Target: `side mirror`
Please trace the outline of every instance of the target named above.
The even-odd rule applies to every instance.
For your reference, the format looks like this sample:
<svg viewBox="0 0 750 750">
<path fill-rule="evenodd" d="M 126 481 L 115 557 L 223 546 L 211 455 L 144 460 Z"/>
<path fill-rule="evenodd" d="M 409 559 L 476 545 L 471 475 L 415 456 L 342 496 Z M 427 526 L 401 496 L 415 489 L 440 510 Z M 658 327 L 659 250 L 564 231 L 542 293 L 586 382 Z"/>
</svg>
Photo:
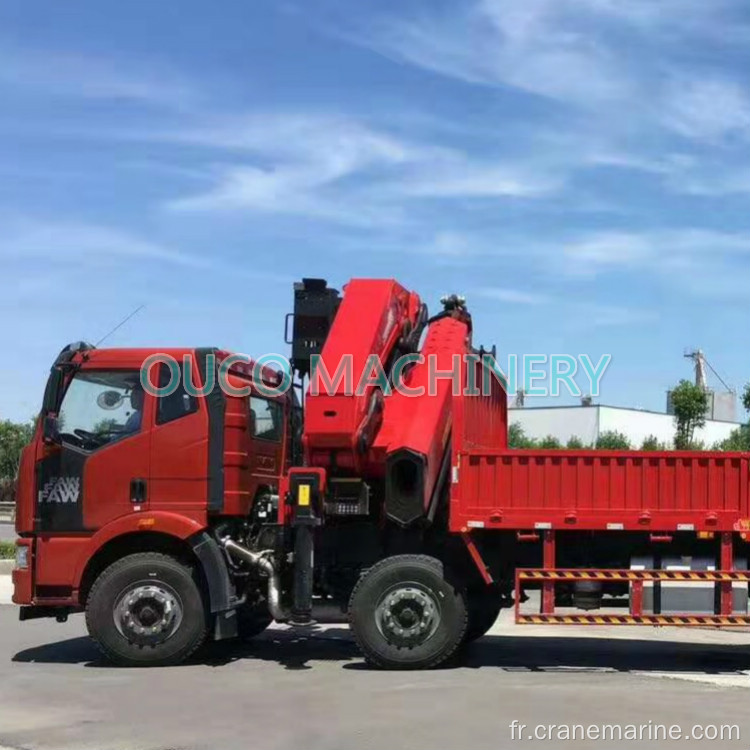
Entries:
<svg viewBox="0 0 750 750">
<path fill-rule="evenodd" d="M 42 434 L 44 442 L 48 444 L 59 444 L 61 441 L 59 432 L 58 419 L 56 415 L 45 415 L 43 423 Z"/>
<path fill-rule="evenodd" d="M 104 410 L 113 410 L 118 408 L 123 403 L 124 399 L 123 395 L 119 391 L 113 390 L 107 390 L 109 391 L 104 391 L 99 394 L 96 400 L 98 406 Z"/>
</svg>

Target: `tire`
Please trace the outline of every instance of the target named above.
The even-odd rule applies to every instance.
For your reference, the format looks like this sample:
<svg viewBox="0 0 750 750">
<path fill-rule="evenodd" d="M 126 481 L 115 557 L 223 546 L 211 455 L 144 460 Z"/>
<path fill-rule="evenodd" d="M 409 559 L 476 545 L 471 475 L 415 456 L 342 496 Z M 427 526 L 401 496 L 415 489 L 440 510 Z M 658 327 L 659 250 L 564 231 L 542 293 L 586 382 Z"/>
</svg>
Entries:
<svg viewBox="0 0 750 750">
<path fill-rule="evenodd" d="M 473 590 L 468 593 L 468 624 L 464 638 L 464 643 L 470 643 L 484 636 L 495 623 L 502 607 L 502 599 L 500 594 L 494 587 L 490 586 L 485 588 Z"/>
<path fill-rule="evenodd" d="M 238 634 L 241 640 L 246 641 L 251 640 L 265 631 L 274 620 L 268 610 L 265 600 L 253 603 L 246 603 L 237 609 L 237 616 Z"/>
<path fill-rule="evenodd" d="M 358 646 L 369 663 L 382 669 L 424 669 L 436 667 L 450 658 L 461 644 L 467 625 L 467 612 L 463 592 L 446 579 L 442 563 L 433 558 L 419 555 L 399 555 L 380 561 L 361 576 L 352 593 L 349 605 L 350 626 Z"/>
<path fill-rule="evenodd" d="M 86 622 L 89 633 L 107 659 L 120 666 L 162 666 L 178 664 L 191 655 L 205 640 L 207 629 L 207 616 L 204 601 L 193 570 L 188 566 L 167 555 L 159 553 L 136 553 L 118 560 L 105 569 L 94 582 L 89 595 L 86 608 Z"/>
</svg>

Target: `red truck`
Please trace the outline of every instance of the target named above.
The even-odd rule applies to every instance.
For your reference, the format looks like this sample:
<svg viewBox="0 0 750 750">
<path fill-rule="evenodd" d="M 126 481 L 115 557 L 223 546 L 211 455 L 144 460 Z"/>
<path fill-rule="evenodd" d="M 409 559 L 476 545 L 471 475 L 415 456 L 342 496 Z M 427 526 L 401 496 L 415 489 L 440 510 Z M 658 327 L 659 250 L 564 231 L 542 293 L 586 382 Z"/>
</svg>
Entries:
<svg viewBox="0 0 750 750">
<path fill-rule="evenodd" d="M 340 294 L 320 279 L 295 284 L 291 373 L 278 372 L 220 350 L 95 349 L 82 343 L 65 347 L 51 369 L 34 438 L 22 455 L 17 494 L 17 561 L 13 579 L 21 620 L 85 611 L 88 630 L 108 658 L 122 665 L 164 665 L 182 661 L 208 639 L 256 636 L 274 621 L 307 627 L 320 607 L 335 608 L 349 621 L 355 638 L 368 662 L 386 668 L 424 668 L 438 665 L 490 628 L 502 606 L 515 605 L 518 623 L 748 625 L 747 533 L 750 529 L 749 454 L 700 452 L 638 452 L 508 449 L 507 394 L 489 353 L 472 345 L 472 320 L 461 297 L 449 297 L 433 318 L 418 296 L 391 280 L 352 279 Z M 530 589 L 539 589 L 539 608 L 527 613 L 522 606 Z M 154 389 L 143 388 L 144 361 L 160 361 L 146 370 Z M 209 388 L 223 374 L 225 388 Z"/>
</svg>

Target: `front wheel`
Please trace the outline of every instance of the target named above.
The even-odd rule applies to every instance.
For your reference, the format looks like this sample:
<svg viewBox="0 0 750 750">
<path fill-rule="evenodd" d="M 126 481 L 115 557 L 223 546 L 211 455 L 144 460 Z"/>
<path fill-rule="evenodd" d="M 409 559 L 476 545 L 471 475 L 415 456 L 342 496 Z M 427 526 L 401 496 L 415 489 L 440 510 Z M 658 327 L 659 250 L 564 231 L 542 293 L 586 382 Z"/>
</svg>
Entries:
<svg viewBox="0 0 750 750">
<path fill-rule="evenodd" d="M 162 666 L 180 663 L 196 650 L 206 638 L 207 618 L 202 595 L 192 569 L 170 556 L 158 553 L 136 553 L 118 560 L 103 571 L 93 584 L 86 606 L 86 620 L 89 633 L 106 657 L 116 664 L 124 666 Z"/>
<path fill-rule="evenodd" d="M 380 561 L 361 576 L 352 594 L 349 605 L 350 624 L 355 638 L 367 661 L 376 666 L 388 669 L 421 669 L 435 667 L 446 661 L 456 650 L 461 643 L 467 626 L 467 613 L 463 592 L 446 579 L 442 563 L 434 558 L 418 555 L 399 555 Z"/>
</svg>

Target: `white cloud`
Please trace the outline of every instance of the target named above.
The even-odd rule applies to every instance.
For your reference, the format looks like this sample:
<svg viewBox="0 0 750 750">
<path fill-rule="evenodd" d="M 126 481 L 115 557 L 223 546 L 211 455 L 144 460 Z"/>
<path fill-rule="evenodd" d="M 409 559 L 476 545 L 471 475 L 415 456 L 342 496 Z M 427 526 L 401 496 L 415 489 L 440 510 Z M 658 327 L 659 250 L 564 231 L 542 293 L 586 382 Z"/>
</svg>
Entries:
<svg viewBox="0 0 750 750">
<path fill-rule="evenodd" d="M 465 9 L 441 15 L 431 9 L 420 16 L 408 18 L 392 18 L 368 24 L 368 30 L 359 36 L 359 40 L 386 55 L 467 82 L 495 86 L 510 86 L 535 94 L 568 101 L 604 103 L 623 96 L 632 87 L 628 77 L 604 45 L 580 33 L 567 19 L 568 3 L 560 0 L 482 0 Z"/>
<path fill-rule="evenodd" d="M 563 229 L 559 237 L 543 239 L 506 232 L 501 228 L 472 233 L 453 232 L 444 241 L 457 261 L 474 258 L 468 268 L 477 268 L 477 278 L 518 278 L 519 269 L 525 278 L 534 280 L 534 290 L 521 289 L 516 286 L 479 286 L 473 293 L 485 298 L 523 305 L 559 303 L 561 308 L 592 319 L 597 325 L 614 324 L 640 319 L 643 310 L 617 304 L 620 290 L 627 298 L 631 291 L 641 294 L 644 288 L 658 287 L 684 294 L 687 298 L 714 297 L 726 301 L 745 298 L 747 291 L 747 279 L 750 272 L 750 233 L 689 228 L 662 228 L 638 231 L 606 230 L 574 233 Z M 599 288 L 609 289 L 608 298 L 602 303 L 595 302 Z M 591 297 L 591 304 L 579 301 Z"/>
<path fill-rule="evenodd" d="M 612 305 L 573 305 L 570 309 L 570 314 L 577 328 L 591 328 L 625 326 L 642 323 L 653 319 L 654 315 L 650 310 Z"/>
<path fill-rule="evenodd" d="M 554 305 L 555 316 L 560 325 L 577 329 L 620 326 L 638 323 L 649 319 L 653 316 L 649 310 L 615 305 L 576 302 L 564 295 L 559 299 L 545 294 L 507 287 L 481 287 L 471 291 L 473 295 L 499 302 L 507 305 L 525 307 L 545 305 Z"/>
<path fill-rule="evenodd" d="M 698 164 L 675 172 L 669 176 L 668 185 L 672 191 L 694 196 L 715 197 L 750 194 L 750 167 L 739 165 L 709 164 Z"/>
<path fill-rule="evenodd" d="M 549 298 L 544 295 L 513 288 L 499 287 L 483 287 L 476 290 L 475 293 L 482 297 L 496 301 L 516 305 L 537 305 L 549 302 Z"/>
<path fill-rule="evenodd" d="M 750 136 L 750 91 L 736 83 L 722 78 L 710 78 L 696 79 L 685 76 L 679 76 L 668 84 L 664 97 L 660 102 L 660 112 L 665 125 L 679 134 L 688 138 L 715 141 L 734 135 Z"/>
<path fill-rule="evenodd" d="M 750 233 L 734 233 L 692 228 L 644 231 L 640 232 L 604 232 L 563 244 L 564 253 L 569 259 L 601 267 L 649 265 L 654 262 L 673 262 L 683 259 L 707 255 L 745 258 L 750 263 Z"/>
<path fill-rule="evenodd" d="M 0 254 L 9 278 L 24 278 L 30 283 L 28 268 L 37 269 L 41 261 L 45 269 L 53 269 L 56 275 L 80 271 L 88 275 L 91 271 L 102 270 L 105 278 L 116 279 L 121 272 L 132 271 L 148 276 L 154 266 L 175 266 L 198 273 L 216 273 L 224 278 L 254 280 L 272 283 L 290 284 L 295 278 L 291 275 L 264 270 L 255 264 L 248 266 L 243 263 L 217 258 L 212 250 L 203 254 L 185 252 L 168 243 L 158 242 L 119 228 L 89 223 L 36 220 L 28 218 L 14 218 L 3 222 L 3 234 L 0 238 Z"/>
<path fill-rule="evenodd" d="M 593 278 L 601 274 L 629 272 L 642 275 L 650 280 L 658 279 L 662 284 L 687 291 L 693 295 L 732 297 L 746 294 L 746 280 L 750 266 L 750 233 L 735 233 L 693 228 L 663 229 L 638 232 L 606 231 L 562 242 L 563 254 L 554 265 L 559 271 L 569 276 Z"/>
<path fill-rule="evenodd" d="M 135 236 L 131 233 L 100 225 L 72 222 L 53 222 L 22 220 L 5 224 L 3 234 L 0 238 L 0 253 L 6 260 L 33 258 L 63 265 L 81 263 L 105 265 L 114 261 L 124 262 L 129 260 L 162 262 L 196 268 L 208 268 L 212 265 L 210 259 L 192 256 L 166 246 Z"/>
<path fill-rule="evenodd" d="M 562 243 L 563 255 L 567 261 L 567 270 L 574 275 L 584 275 L 604 269 L 622 266 L 639 265 L 651 258 L 654 250 L 653 238 L 632 233 L 610 231 L 595 234 L 570 243 Z"/>
<path fill-rule="evenodd" d="M 556 192 L 562 186 L 563 180 L 560 176 L 547 175 L 540 169 L 534 169 L 529 166 L 478 164 L 468 160 L 458 160 L 451 164 L 437 165 L 416 177 L 408 178 L 401 184 L 400 189 L 406 196 L 442 198 L 456 197 L 461 198 L 488 198 L 507 197 L 530 198 L 542 196 Z"/>
<path fill-rule="evenodd" d="M 715 70 L 702 70 L 685 63 L 685 49 L 703 44 L 726 45 L 727 32 L 741 28 L 746 39 L 749 25 L 739 23 L 740 0 L 660 0 L 474 0 L 468 5 L 451 5 L 442 14 L 431 5 L 416 13 L 389 16 L 377 13 L 358 29 L 345 31 L 343 36 L 391 58 L 467 83 L 515 90 L 544 97 L 573 110 L 583 111 L 615 140 L 625 134 L 662 128 L 697 140 L 721 138 L 748 129 L 748 93 Z"/>
<path fill-rule="evenodd" d="M 341 181 L 357 175 L 375 173 L 425 158 L 427 151 L 375 131 L 351 118 L 318 115 L 274 114 L 240 118 L 213 126 L 165 134 L 161 137 L 171 141 L 233 152 L 231 165 L 216 167 L 216 184 L 206 192 L 177 199 L 170 204 L 173 209 L 187 211 L 215 211 L 245 209 L 263 212 L 299 214 L 357 224 L 372 220 L 371 210 L 364 206 L 359 212 L 341 195 L 331 195 L 325 192 Z M 241 163 L 250 159 L 256 163 Z"/>
<path fill-rule="evenodd" d="M 698 39 L 716 28 L 716 19 L 733 1 L 666 0 L 659 4 L 644 0 L 476 0 L 467 6 L 444 5 L 442 10 L 368 18 L 363 41 L 384 54 L 453 78 L 504 91 L 511 88 L 545 98 L 542 110 L 520 114 L 509 128 L 486 126 L 474 134 L 469 123 L 410 124 L 404 112 L 365 117 L 327 111 L 261 111 L 245 117 L 190 111 L 180 127 L 130 128 L 90 134 L 179 148 L 179 160 L 190 180 L 166 205 L 175 213 L 239 212 L 299 217 L 378 232 L 377 243 L 436 257 L 444 264 L 469 254 L 487 261 L 502 252 L 489 226 L 493 208 L 533 200 L 557 216 L 578 208 L 601 212 L 618 199 L 590 178 L 594 168 L 634 170 L 676 192 L 711 195 L 750 191 L 750 175 L 741 163 L 727 170 L 723 158 L 732 151 L 716 151 L 708 170 L 704 153 L 672 138 L 674 132 L 709 149 L 750 132 L 750 98 L 739 84 L 711 70 L 694 77 L 668 57 L 675 39 Z M 744 236 L 686 230 L 632 232 L 611 230 L 584 234 L 546 244 L 531 226 L 533 240 L 516 242 L 530 265 L 582 277 L 629 269 L 651 269 L 683 277 L 718 249 L 722 258 L 736 257 Z M 15 54 L 15 62 L 0 73 L 7 83 L 25 80 L 38 88 L 95 97 L 123 97 L 145 103 L 183 101 L 194 94 L 178 80 L 71 56 L 36 58 Z M 32 230 L 12 241 L 14 248 L 55 247 L 73 257 L 90 256 L 144 257 L 201 268 L 205 260 L 103 227 L 65 225 Z M 641 59 L 635 40 L 650 45 L 664 40 L 665 60 Z"/>
<path fill-rule="evenodd" d="M 583 8 L 596 16 L 600 21 L 607 20 L 626 23 L 643 33 L 666 35 L 673 38 L 675 34 L 686 35 L 693 33 L 704 35 L 716 29 L 717 17 L 722 17 L 731 13 L 733 9 L 739 8 L 741 0 L 714 0 L 710 3 L 698 0 L 626 0 L 560 0 L 561 5 L 567 4 L 570 10 L 579 11 Z"/>
<path fill-rule="evenodd" d="M 14 88 L 23 93 L 38 91 L 46 94 L 77 98 L 129 101 L 145 104 L 181 108 L 194 102 L 196 98 L 196 92 L 193 86 L 182 77 L 153 63 L 148 66 L 128 60 L 117 63 L 112 60 L 66 52 L 22 50 L 4 44 L 0 53 L 0 87 Z"/>
<path fill-rule="evenodd" d="M 216 183 L 207 191 L 173 200 L 169 207 L 182 211 L 231 211 L 240 210 L 301 215 L 355 225 L 398 223 L 404 220 L 403 199 L 539 197 L 556 191 L 562 180 L 547 169 L 488 160 L 481 163 L 458 149 L 396 137 L 353 118 L 329 115 L 270 114 L 247 117 L 210 127 L 152 135 L 172 142 L 228 151 L 233 157 L 231 165 L 215 167 Z"/>
</svg>

